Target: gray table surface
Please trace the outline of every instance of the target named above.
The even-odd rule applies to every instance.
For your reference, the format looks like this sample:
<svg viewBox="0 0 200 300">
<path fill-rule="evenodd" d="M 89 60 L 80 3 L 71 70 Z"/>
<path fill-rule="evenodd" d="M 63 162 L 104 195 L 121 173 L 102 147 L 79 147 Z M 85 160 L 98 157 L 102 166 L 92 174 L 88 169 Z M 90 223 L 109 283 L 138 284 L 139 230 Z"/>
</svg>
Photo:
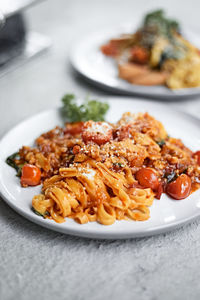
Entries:
<svg viewBox="0 0 200 300">
<path fill-rule="evenodd" d="M 121 241 L 102 241 L 77 238 L 50 231 L 32 223 L 17 214 L 0 199 L 0 300 L 13 299 L 85 299 L 90 300 L 111 299 L 200 299 L 200 286 L 199 282 L 200 270 L 200 220 L 167 234 L 146 238 Z M 47 108 L 59 105 L 61 96 L 66 92 L 73 92 L 80 96 L 90 93 L 95 96 L 107 94 L 105 92 L 90 85 L 76 75 L 71 69 L 67 58 L 69 46 L 73 38 L 79 36 L 79 32 L 93 28 L 99 29 L 103 25 L 117 24 L 140 16 L 144 10 L 156 7 L 166 7 L 169 13 L 177 17 L 188 26 L 195 27 L 200 30 L 199 17 L 200 2 L 194 0 L 186 1 L 152 1 L 90 0 L 64 0 L 56 1 L 50 0 L 28 10 L 26 14 L 31 29 L 39 31 L 50 36 L 53 41 L 53 47 L 43 55 L 6 76 L 0 80 L 0 137 L 13 126 L 25 118 Z M 200 112 L 200 99 L 175 102 L 167 104 L 173 107 L 190 112 L 198 116 Z"/>
</svg>

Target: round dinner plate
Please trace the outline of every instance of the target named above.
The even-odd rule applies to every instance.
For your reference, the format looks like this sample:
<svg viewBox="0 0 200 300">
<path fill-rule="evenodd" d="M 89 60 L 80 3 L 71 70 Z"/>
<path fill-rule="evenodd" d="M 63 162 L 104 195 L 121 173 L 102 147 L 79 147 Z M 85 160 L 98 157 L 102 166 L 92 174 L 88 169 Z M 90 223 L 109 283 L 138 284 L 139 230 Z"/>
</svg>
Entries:
<svg viewBox="0 0 200 300">
<path fill-rule="evenodd" d="M 38 224 L 53 230 L 68 234 L 85 237 L 108 239 L 119 239 L 146 236 L 166 232 L 182 225 L 194 219 L 200 215 L 200 190 L 198 190 L 187 198 L 180 201 L 174 200 L 163 194 L 160 200 L 155 199 L 150 209 L 151 218 L 146 221 L 116 221 L 112 226 L 105 226 L 95 222 L 80 225 L 72 219 L 66 219 L 66 223 L 58 224 L 52 220 L 44 219 L 34 214 L 31 208 L 32 197 L 41 191 L 41 186 L 24 188 L 20 186 L 19 178 L 15 176 L 16 174 L 15 170 L 6 164 L 5 160 L 8 156 L 17 151 L 23 145 L 33 145 L 34 141 L 40 134 L 53 128 L 57 125 L 62 125 L 63 121 L 61 116 L 61 112 L 59 108 L 55 108 L 36 115 L 22 122 L 7 133 L 0 142 L 0 193 L 4 200 L 16 211 L 28 219 Z M 194 151 L 200 149 L 200 134 L 199 130 L 200 124 L 200 120 L 188 114 L 170 109 L 164 105 L 142 100 L 136 100 L 119 97 L 113 97 L 105 99 L 111 105 L 106 119 L 112 122 L 118 121 L 124 111 L 139 112 L 147 112 L 163 123 L 169 135 L 176 138 L 181 138 L 185 145 Z"/>
<path fill-rule="evenodd" d="M 91 33 L 84 35 L 79 34 L 79 36 L 72 44 L 70 52 L 70 60 L 72 65 L 77 72 L 82 75 L 96 85 L 105 89 L 122 94 L 132 95 L 134 94 L 162 99 L 163 100 L 174 100 L 172 99 L 180 100 L 189 96 L 196 96 L 200 94 L 200 87 L 194 88 L 189 88 L 173 90 L 170 89 L 165 86 L 149 86 L 133 85 L 118 77 L 118 71 L 116 63 L 113 59 L 102 54 L 100 50 L 100 47 L 112 38 L 120 36 L 123 33 L 131 33 L 135 32 L 138 26 L 128 24 L 124 24 L 117 28 L 107 30 L 105 28 L 100 31 Z M 200 36 L 197 32 L 187 29 L 183 29 L 183 36 L 191 42 L 197 47 L 200 48 Z"/>
</svg>

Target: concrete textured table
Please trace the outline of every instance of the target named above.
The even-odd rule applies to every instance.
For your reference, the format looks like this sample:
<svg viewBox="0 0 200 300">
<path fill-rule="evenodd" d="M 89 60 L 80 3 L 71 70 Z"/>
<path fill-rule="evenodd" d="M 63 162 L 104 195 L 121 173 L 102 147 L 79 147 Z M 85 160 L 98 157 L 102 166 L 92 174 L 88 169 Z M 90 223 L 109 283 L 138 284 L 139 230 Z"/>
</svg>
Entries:
<svg viewBox="0 0 200 300">
<path fill-rule="evenodd" d="M 159 299 L 200 299 L 200 219 L 194 222 L 170 233 L 147 238 L 119 241 L 102 241 L 76 238 L 47 230 L 32 223 L 17 214 L 0 199 L 0 300 L 23 299 L 61 299 L 85 299 L 89 300 L 112 299 Z M 199 17 L 200 2 L 194 0 L 186 1 L 152 1 L 90 0 L 67 0 L 53 1 L 44 2 L 29 10 L 26 15 L 32 29 L 39 31 L 50 36 L 53 41 L 53 46 L 49 51 L 20 68 L 0 79 L 0 138 L 9 129 L 20 121 L 42 110 L 59 105 L 61 96 L 66 92 L 73 92 L 80 96 L 90 93 L 95 96 L 107 94 L 103 91 L 91 86 L 72 72 L 67 59 L 70 43 L 74 37 L 79 37 L 79 32 L 86 30 L 108 26 L 136 18 L 144 11 L 158 7 L 165 7 L 168 12 L 187 24 L 200 30 Z M 200 112 L 200 99 L 169 103 L 173 107 L 193 113 L 198 116 Z"/>
</svg>

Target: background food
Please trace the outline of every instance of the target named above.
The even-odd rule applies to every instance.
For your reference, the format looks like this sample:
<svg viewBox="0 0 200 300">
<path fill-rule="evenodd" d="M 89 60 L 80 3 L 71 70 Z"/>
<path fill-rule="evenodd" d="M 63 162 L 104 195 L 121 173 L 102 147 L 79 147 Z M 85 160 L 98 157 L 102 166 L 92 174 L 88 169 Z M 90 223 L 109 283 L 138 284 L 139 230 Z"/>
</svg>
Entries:
<svg viewBox="0 0 200 300">
<path fill-rule="evenodd" d="M 193 87 L 200 86 L 200 55 L 199 50 L 183 38 L 180 27 L 177 21 L 172 19 L 167 18 L 162 10 L 158 10 L 148 14 L 145 16 L 141 26 L 134 34 L 123 35 L 119 38 L 110 40 L 108 44 L 102 46 L 101 50 L 106 55 L 111 56 L 117 61 L 119 73 L 119 77 L 128 81 L 133 84 L 144 85 L 161 85 L 166 84 L 169 88 L 174 89 Z"/>
</svg>

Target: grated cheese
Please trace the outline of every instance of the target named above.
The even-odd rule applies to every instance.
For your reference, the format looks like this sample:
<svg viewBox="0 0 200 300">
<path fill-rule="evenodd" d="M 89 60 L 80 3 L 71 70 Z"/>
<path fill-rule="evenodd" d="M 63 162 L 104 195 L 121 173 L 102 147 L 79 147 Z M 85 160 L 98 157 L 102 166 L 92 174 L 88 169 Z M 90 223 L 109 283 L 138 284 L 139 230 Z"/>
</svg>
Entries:
<svg viewBox="0 0 200 300">
<path fill-rule="evenodd" d="M 95 178 L 94 177 L 96 173 L 96 171 L 92 169 L 87 169 L 86 171 L 81 174 L 91 180 Z"/>
<path fill-rule="evenodd" d="M 91 133 L 102 133 L 100 134 L 106 135 L 108 132 L 109 131 L 113 128 L 108 124 L 106 122 L 98 123 L 93 122 L 91 126 L 88 126 L 87 131 Z"/>
</svg>

